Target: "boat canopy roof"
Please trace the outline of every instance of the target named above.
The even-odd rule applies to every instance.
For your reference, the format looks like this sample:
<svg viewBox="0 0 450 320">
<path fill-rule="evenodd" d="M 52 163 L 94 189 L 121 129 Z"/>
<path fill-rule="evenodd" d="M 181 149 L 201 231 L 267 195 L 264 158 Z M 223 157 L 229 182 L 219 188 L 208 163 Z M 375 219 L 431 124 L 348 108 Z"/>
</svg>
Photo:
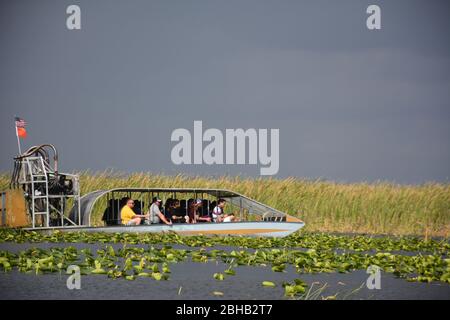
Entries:
<svg viewBox="0 0 450 320">
<path fill-rule="evenodd" d="M 222 189 L 218 189 L 184 188 L 116 188 L 107 191 L 110 192 L 141 192 L 146 193 L 150 192 L 157 193 L 188 193 L 207 194 L 211 196 L 219 198 L 224 198 L 241 197 L 244 195 L 228 190 Z"/>
</svg>

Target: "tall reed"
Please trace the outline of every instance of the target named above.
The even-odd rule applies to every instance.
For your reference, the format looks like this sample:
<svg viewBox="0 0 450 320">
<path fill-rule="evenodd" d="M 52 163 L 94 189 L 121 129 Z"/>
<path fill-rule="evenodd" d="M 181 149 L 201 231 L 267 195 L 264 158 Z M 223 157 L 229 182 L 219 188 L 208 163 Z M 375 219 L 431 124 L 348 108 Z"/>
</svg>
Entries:
<svg viewBox="0 0 450 320">
<path fill-rule="evenodd" d="M 284 179 L 264 178 L 247 178 L 226 176 L 212 177 L 180 175 L 170 176 L 140 172 L 142 173 L 126 174 L 109 171 L 93 173 L 87 171 L 80 173 L 82 194 L 96 190 L 123 187 L 175 187 L 216 188 L 229 189 L 243 194 L 289 214 L 299 217 L 306 222 L 308 231 L 345 232 L 403 235 L 407 234 L 448 237 L 450 233 L 450 184 L 429 183 L 421 185 L 400 185 L 389 183 L 359 183 L 345 184 L 319 180 L 314 181 L 291 178 Z M 9 175 L 0 173 L 0 190 L 8 189 Z M 100 216 L 94 218 L 100 221 Z"/>
</svg>

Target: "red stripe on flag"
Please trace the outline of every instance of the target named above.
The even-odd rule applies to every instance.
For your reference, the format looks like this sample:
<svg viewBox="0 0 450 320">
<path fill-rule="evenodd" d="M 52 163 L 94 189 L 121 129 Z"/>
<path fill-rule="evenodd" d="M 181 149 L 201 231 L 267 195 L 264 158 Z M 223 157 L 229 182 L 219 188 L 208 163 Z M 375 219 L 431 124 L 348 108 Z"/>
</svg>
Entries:
<svg viewBox="0 0 450 320">
<path fill-rule="evenodd" d="M 17 127 L 17 133 L 20 138 L 25 138 L 27 137 L 27 133 L 25 128 L 21 127 Z"/>
</svg>

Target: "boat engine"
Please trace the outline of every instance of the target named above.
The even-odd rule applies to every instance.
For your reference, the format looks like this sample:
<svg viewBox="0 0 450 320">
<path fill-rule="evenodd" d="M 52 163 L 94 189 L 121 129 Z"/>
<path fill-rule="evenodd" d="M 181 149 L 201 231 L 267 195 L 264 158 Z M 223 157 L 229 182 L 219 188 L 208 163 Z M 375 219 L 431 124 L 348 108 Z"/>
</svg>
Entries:
<svg viewBox="0 0 450 320">
<path fill-rule="evenodd" d="M 37 228 L 42 227 L 46 228 L 51 227 L 75 225 L 80 225 L 80 221 L 72 221 L 69 217 L 69 209 L 72 207 L 79 211 L 80 192 L 79 183 L 79 176 L 72 174 L 58 172 L 58 153 L 55 147 L 50 144 L 37 145 L 30 148 L 25 152 L 14 158 L 14 167 L 10 185 L 11 195 L 13 191 L 21 190 L 25 204 L 28 220 L 31 220 L 31 228 Z"/>
</svg>

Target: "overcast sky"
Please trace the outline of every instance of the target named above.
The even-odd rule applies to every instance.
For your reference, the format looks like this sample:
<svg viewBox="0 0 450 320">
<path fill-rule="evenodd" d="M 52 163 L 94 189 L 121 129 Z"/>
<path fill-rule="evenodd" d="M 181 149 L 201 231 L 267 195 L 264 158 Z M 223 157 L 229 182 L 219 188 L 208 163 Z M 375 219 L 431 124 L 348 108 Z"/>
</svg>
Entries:
<svg viewBox="0 0 450 320">
<path fill-rule="evenodd" d="M 427 181 L 450 181 L 450 1 L 325 1 L 245 0 L 77 1 L 32 1 L 2 0 L 0 5 L 0 171 L 11 171 L 13 156 L 18 153 L 13 118 L 16 114 L 28 122 L 28 138 L 23 141 L 23 148 L 42 143 L 54 143 L 60 151 L 60 168 L 66 171 L 115 169 L 126 172 L 144 171 L 174 173 L 259 176 L 259 165 L 174 165 L 169 156 L 174 143 L 170 141 L 171 132 L 178 127 L 193 130 L 193 120 L 202 120 L 204 128 L 280 128 L 280 169 L 276 177 L 320 178 L 343 182 L 387 180 L 399 183 L 423 183 Z M 81 7 L 81 30 L 70 31 L 66 27 L 66 7 L 75 3 Z M 369 31 L 366 26 L 367 8 L 371 3 L 381 6 L 381 30 Z"/>
</svg>

